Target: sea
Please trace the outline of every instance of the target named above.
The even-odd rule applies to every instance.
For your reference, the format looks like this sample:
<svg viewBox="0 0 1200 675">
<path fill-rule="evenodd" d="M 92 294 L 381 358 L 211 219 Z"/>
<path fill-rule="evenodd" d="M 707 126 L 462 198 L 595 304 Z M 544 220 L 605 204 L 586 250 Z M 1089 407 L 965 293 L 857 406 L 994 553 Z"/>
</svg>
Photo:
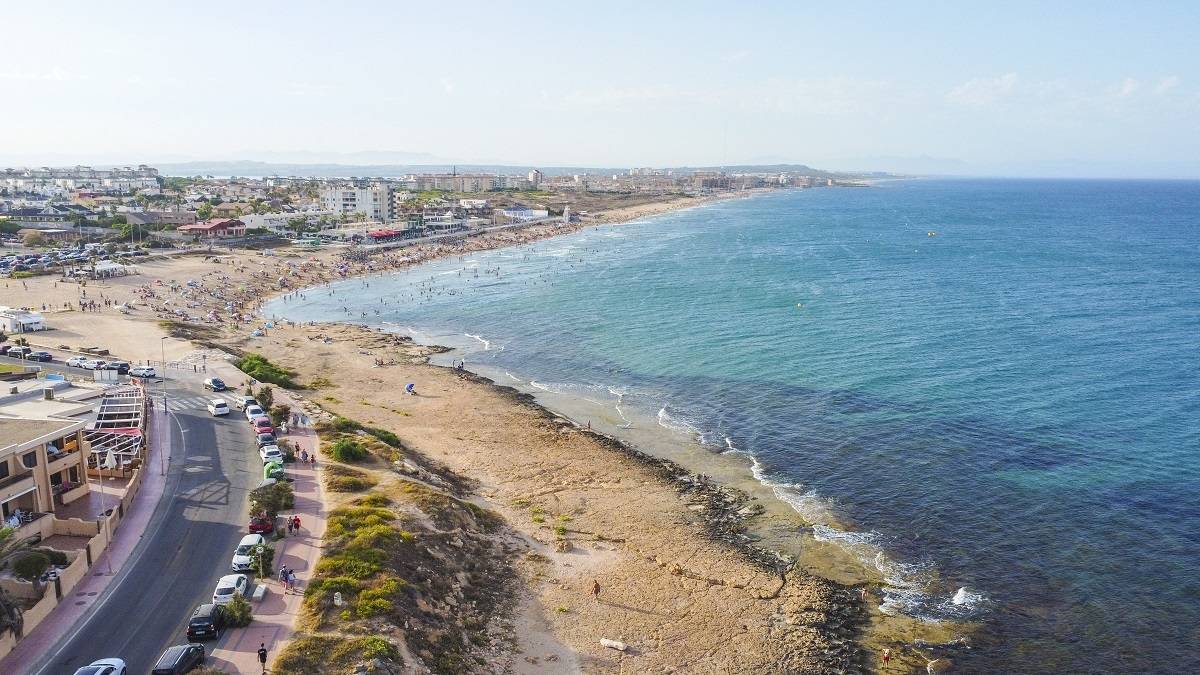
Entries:
<svg viewBox="0 0 1200 675">
<path fill-rule="evenodd" d="M 399 272 L 333 284 L 269 303 L 264 314 L 287 319 L 362 323 L 456 348 L 439 358 L 540 396 L 548 406 L 638 445 L 691 447 L 689 456 L 740 457 L 749 477 L 796 513 L 787 526 L 800 544 L 835 547 L 860 564 L 878 584 L 882 612 L 935 626 L 972 626 L 971 646 L 953 657 L 963 672 L 1076 673 L 1200 673 L 1200 195 L 1200 181 L 940 180 L 883 181 L 870 187 L 793 190 L 711 204 L 630 223 L 595 227 L 530 244 L 444 259 Z"/>
</svg>

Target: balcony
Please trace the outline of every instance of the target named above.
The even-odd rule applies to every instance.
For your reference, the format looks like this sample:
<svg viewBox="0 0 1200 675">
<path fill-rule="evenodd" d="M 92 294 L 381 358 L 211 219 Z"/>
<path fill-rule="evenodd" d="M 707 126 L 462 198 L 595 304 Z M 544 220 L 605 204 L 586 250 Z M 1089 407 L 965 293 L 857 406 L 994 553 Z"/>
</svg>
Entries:
<svg viewBox="0 0 1200 675">
<path fill-rule="evenodd" d="M 37 486 L 32 472 L 23 472 L 0 479 L 0 503 L 21 495 L 31 490 Z"/>
</svg>

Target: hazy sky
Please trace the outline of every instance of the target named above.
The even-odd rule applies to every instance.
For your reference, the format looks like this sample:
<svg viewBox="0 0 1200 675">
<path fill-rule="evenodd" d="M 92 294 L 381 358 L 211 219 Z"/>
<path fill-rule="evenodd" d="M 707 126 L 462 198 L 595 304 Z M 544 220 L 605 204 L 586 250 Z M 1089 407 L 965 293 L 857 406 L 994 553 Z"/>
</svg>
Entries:
<svg viewBox="0 0 1200 675">
<path fill-rule="evenodd" d="M 625 2 L 498 3 L 494 2 L 91 2 L 5 2 L 0 15 L 6 28 L 0 52 L 0 164 L 186 160 L 190 159 L 360 159 L 336 154 L 366 151 L 415 152 L 458 161 L 545 165 L 638 166 L 793 161 L 827 167 L 1015 175 L 1155 175 L 1200 177 L 1200 2 L 1041 3 L 849 3 Z"/>
</svg>

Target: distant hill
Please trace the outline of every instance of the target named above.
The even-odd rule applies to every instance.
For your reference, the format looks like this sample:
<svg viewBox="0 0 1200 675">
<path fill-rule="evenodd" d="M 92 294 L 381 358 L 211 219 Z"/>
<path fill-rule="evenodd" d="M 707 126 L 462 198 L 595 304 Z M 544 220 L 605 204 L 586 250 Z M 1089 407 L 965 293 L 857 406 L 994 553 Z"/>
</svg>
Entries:
<svg viewBox="0 0 1200 675">
<path fill-rule="evenodd" d="M 251 160 L 233 160 L 229 161 L 198 161 L 160 164 L 156 166 L 164 176 L 241 176 L 245 177 L 294 176 L 329 178 L 346 177 L 393 177 L 416 173 L 496 173 L 510 175 L 523 174 L 537 167 L 546 175 L 570 175 L 579 174 L 608 175 L 625 173 L 629 167 L 543 167 L 527 165 L 424 163 L 420 164 L 355 164 L 267 162 Z M 734 173 L 776 173 L 789 172 L 833 178 L 861 175 L 829 172 L 797 164 L 773 164 L 769 165 L 744 165 L 696 167 L 663 167 L 677 172 L 710 171 L 724 171 Z"/>
</svg>

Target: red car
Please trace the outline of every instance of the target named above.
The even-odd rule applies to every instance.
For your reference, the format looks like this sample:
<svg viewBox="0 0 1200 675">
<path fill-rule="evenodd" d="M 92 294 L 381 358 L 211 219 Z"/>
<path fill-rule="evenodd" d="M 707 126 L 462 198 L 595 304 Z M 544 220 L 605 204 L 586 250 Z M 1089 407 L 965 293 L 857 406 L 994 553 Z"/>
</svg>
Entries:
<svg viewBox="0 0 1200 675">
<path fill-rule="evenodd" d="M 267 535 L 274 533 L 274 524 L 272 520 L 264 516 L 255 516 L 250 519 L 248 529 L 251 534 L 260 534 Z"/>
<path fill-rule="evenodd" d="M 267 433 L 274 433 L 274 429 L 269 418 L 265 417 L 259 417 L 254 419 L 252 423 L 256 434 Z"/>
</svg>

